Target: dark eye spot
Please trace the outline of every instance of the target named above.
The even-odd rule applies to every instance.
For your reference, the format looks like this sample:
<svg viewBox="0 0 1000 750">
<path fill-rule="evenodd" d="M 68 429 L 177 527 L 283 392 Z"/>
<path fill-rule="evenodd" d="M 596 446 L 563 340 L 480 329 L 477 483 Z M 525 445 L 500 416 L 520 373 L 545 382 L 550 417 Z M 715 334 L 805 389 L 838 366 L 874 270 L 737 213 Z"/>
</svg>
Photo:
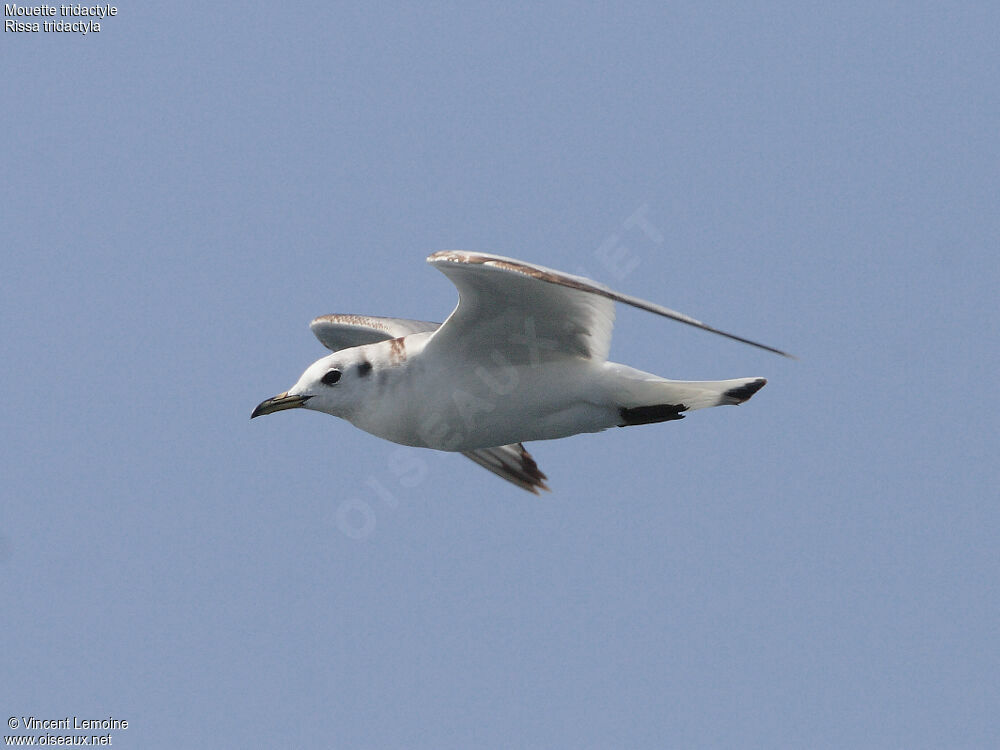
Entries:
<svg viewBox="0 0 1000 750">
<path fill-rule="evenodd" d="M 368 374 L 372 369 L 372 365 L 368 360 L 359 363 L 358 368 L 358 373 L 360 376 L 364 376 Z"/>
<path fill-rule="evenodd" d="M 321 377 L 321 383 L 332 386 L 338 382 L 341 376 L 341 372 L 335 369 L 331 369 Z"/>
</svg>

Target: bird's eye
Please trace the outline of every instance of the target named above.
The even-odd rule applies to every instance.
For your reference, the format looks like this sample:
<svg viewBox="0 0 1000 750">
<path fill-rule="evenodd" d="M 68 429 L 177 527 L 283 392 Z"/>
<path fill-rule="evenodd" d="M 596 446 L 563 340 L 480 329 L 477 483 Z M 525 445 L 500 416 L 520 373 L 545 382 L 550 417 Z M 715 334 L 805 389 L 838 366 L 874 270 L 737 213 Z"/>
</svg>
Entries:
<svg viewBox="0 0 1000 750">
<path fill-rule="evenodd" d="M 332 386 L 338 382 L 341 376 L 341 372 L 336 369 L 331 369 L 321 377 L 321 383 Z"/>
</svg>

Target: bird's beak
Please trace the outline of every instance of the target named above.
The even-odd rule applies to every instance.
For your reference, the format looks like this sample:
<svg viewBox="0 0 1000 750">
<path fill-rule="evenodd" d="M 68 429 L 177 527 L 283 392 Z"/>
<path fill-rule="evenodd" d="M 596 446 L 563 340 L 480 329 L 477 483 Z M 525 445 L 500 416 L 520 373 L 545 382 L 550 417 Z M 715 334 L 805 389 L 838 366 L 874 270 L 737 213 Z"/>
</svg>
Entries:
<svg viewBox="0 0 1000 750">
<path fill-rule="evenodd" d="M 283 410 L 302 407 L 312 396 L 294 395 L 290 395 L 286 392 L 262 401 L 253 411 L 250 419 L 260 416 L 269 414 Z"/>
</svg>

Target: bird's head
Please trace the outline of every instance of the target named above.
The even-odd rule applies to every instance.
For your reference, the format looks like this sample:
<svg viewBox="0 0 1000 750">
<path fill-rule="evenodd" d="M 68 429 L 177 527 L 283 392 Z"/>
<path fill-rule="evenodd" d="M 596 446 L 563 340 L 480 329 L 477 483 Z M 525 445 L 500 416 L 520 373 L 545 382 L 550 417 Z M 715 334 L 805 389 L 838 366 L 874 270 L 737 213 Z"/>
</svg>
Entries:
<svg viewBox="0 0 1000 750">
<path fill-rule="evenodd" d="M 361 398 L 365 380 L 372 370 L 372 365 L 364 355 L 362 346 L 326 356 L 309 366 L 296 383 L 288 391 L 263 401 L 252 411 L 251 418 L 289 409 L 302 407 L 344 418 Z"/>
</svg>

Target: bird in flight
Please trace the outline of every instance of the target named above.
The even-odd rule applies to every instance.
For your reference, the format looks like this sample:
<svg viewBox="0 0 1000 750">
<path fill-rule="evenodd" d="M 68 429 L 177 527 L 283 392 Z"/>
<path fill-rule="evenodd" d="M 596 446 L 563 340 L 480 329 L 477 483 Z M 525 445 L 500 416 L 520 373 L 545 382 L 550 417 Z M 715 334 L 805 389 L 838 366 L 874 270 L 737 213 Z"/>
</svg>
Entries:
<svg viewBox="0 0 1000 750">
<path fill-rule="evenodd" d="M 681 419 L 688 410 L 744 403 L 767 383 L 761 376 L 718 381 L 673 381 L 607 360 L 617 301 L 790 358 L 786 352 L 725 332 L 662 306 L 620 293 L 588 279 L 501 256 L 477 252 L 443 251 L 430 255 L 426 261 L 444 273 L 459 290 L 459 304 L 443 324 L 407 319 L 338 314 L 320 316 L 310 326 L 321 343 L 333 352 L 313 363 L 290 389 L 257 405 L 250 418 L 301 407 L 341 417 L 364 431 L 395 443 L 460 453 L 513 484 L 537 494 L 547 479 L 522 444 L 528 441 L 560 438 L 580 433 Z"/>
</svg>

